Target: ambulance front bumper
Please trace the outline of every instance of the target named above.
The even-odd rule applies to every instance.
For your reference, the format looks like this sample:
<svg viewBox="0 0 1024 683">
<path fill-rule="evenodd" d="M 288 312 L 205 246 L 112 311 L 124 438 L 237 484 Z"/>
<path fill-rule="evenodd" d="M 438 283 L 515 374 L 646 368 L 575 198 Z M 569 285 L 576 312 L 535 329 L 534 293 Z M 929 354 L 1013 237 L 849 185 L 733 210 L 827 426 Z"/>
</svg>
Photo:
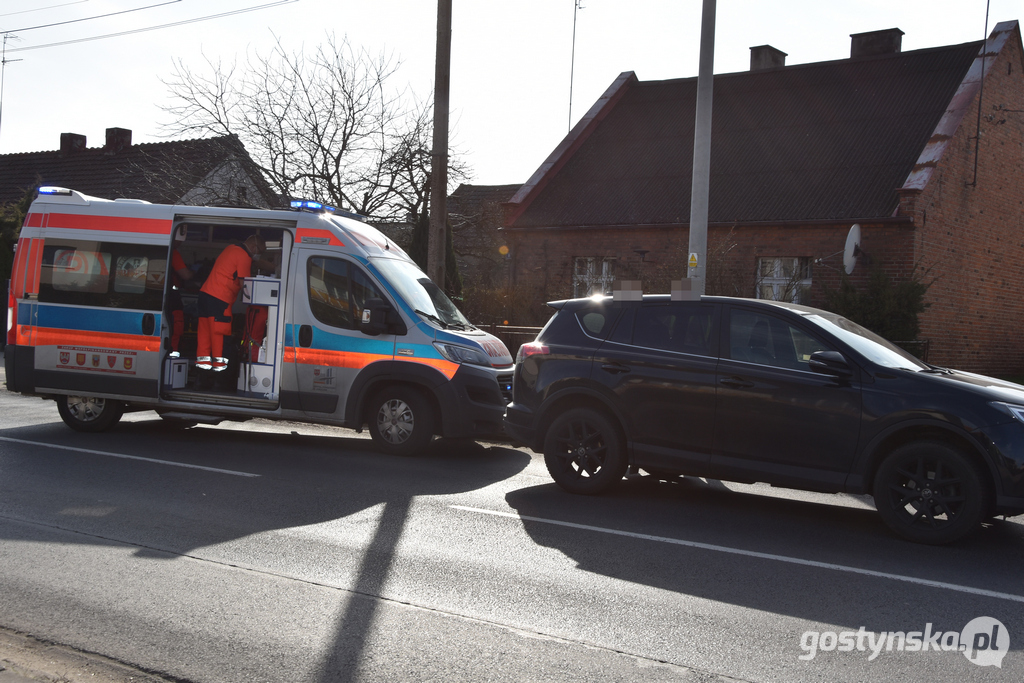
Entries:
<svg viewBox="0 0 1024 683">
<path fill-rule="evenodd" d="M 442 436 L 454 438 L 471 438 L 502 435 L 503 430 L 503 416 L 507 402 L 506 393 L 503 389 L 502 380 L 510 386 L 512 369 L 496 371 L 462 364 L 450 382 L 438 387 L 438 399 L 441 405 L 442 419 Z"/>
</svg>

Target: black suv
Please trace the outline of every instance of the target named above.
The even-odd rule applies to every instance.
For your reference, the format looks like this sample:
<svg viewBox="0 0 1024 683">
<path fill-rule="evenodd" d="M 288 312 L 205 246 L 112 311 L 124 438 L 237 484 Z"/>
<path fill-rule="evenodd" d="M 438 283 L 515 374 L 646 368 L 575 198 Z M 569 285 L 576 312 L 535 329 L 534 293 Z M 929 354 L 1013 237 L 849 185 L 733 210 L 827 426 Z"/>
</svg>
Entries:
<svg viewBox="0 0 1024 683">
<path fill-rule="evenodd" d="M 937 544 L 959 539 L 991 516 L 1024 514 L 1024 386 L 929 365 L 851 321 L 826 311 L 788 303 L 706 296 L 699 301 L 673 301 L 666 294 L 630 301 L 596 298 L 551 302 L 556 312 L 534 342 L 524 345 L 517 356 L 512 402 L 505 411 L 505 431 L 515 440 L 543 454 L 550 474 L 565 491 L 587 494 L 602 492 L 620 480 L 631 466 L 658 476 L 691 475 L 746 483 L 763 482 L 792 488 L 826 492 L 871 493 L 885 522 L 897 533 L 913 541 Z"/>
</svg>

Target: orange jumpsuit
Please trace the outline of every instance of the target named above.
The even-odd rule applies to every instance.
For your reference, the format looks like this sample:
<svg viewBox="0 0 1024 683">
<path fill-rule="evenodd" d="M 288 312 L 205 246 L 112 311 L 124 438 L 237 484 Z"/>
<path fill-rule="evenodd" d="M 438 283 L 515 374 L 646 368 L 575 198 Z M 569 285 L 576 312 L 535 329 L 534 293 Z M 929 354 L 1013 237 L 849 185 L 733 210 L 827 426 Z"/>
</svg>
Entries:
<svg viewBox="0 0 1024 683">
<path fill-rule="evenodd" d="M 242 279 L 251 275 L 252 256 L 244 246 L 230 245 L 219 255 L 210 274 L 201 288 L 198 302 L 197 357 L 196 368 L 218 371 L 226 369 L 228 361 L 223 352 L 224 336 L 231 334 L 231 308 L 242 286 Z"/>
</svg>

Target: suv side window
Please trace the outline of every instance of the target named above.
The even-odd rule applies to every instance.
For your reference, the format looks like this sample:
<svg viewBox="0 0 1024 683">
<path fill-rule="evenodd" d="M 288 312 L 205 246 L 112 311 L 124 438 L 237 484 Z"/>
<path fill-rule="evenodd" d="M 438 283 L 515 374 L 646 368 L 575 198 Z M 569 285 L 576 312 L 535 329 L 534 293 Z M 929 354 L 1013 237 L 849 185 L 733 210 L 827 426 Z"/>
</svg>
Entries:
<svg viewBox="0 0 1024 683">
<path fill-rule="evenodd" d="M 588 305 L 576 311 L 574 315 L 580 329 L 587 336 L 597 340 L 605 340 L 623 313 L 623 306 L 617 303 L 600 303 L 595 305 Z"/>
<path fill-rule="evenodd" d="M 602 340 L 607 334 L 613 316 L 611 311 L 604 308 L 598 309 L 583 309 L 577 312 L 576 316 L 582 328 L 588 335 Z"/>
<path fill-rule="evenodd" d="M 828 346 L 804 331 L 780 319 L 761 313 L 733 308 L 730 315 L 730 355 L 732 359 L 763 365 L 806 371 L 811 371 L 807 363 L 811 354 L 817 351 L 830 350 Z"/>
<path fill-rule="evenodd" d="M 322 257 L 312 257 L 307 264 L 307 287 L 310 309 L 316 319 L 324 324 L 345 329 L 357 329 L 365 302 L 372 298 L 384 298 L 378 289 L 364 272 L 354 265 L 342 259 Z"/>
<path fill-rule="evenodd" d="M 613 342 L 627 345 L 631 343 L 633 330 L 633 322 L 634 316 L 637 306 L 631 305 L 624 305 L 623 312 L 613 332 L 608 339 Z"/>
<path fill-rule="evenodd" d="M 642 306 L 637 309 L 633 330 L 633 342 L 635 346 L 706 356 L 714 356 L 712 335 L 714 307 L 708 305 L 680 303 L 673 302 L 667 305 Z"/>
</svg>

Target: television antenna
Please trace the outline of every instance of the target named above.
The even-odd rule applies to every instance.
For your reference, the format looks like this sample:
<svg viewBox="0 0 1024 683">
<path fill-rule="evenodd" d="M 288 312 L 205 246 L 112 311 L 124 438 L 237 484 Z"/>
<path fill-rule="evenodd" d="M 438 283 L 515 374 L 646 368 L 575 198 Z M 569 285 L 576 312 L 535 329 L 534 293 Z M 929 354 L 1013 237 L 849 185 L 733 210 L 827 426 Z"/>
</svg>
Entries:
<svg viewBox="0 0 1024 683">
<path fill-rule="evenodd" d="M 6 64 L 9 62 L 23 61 L 20 59 L 9 59 L 6 57 L 7 49 L 7 43 L 9 38 L 17 39 L 17 36 L 9 32 L 4 32 L 3 37 L 2 50 L 0 50 L 0 126 L 2 126 L 2 115 L 3 95 Z"/>
<path fill-rule="evenodd" d="M 572 98 L 574 78 L 575 48 L 576 40 L 576 27 L 578 10 L 585 9 L 582 4 L 583 0 L 574 0 L 573 26 L 571 58 L 569 97 L 569 129 L 571 132 L 572 126 Z"/>
</svg>

